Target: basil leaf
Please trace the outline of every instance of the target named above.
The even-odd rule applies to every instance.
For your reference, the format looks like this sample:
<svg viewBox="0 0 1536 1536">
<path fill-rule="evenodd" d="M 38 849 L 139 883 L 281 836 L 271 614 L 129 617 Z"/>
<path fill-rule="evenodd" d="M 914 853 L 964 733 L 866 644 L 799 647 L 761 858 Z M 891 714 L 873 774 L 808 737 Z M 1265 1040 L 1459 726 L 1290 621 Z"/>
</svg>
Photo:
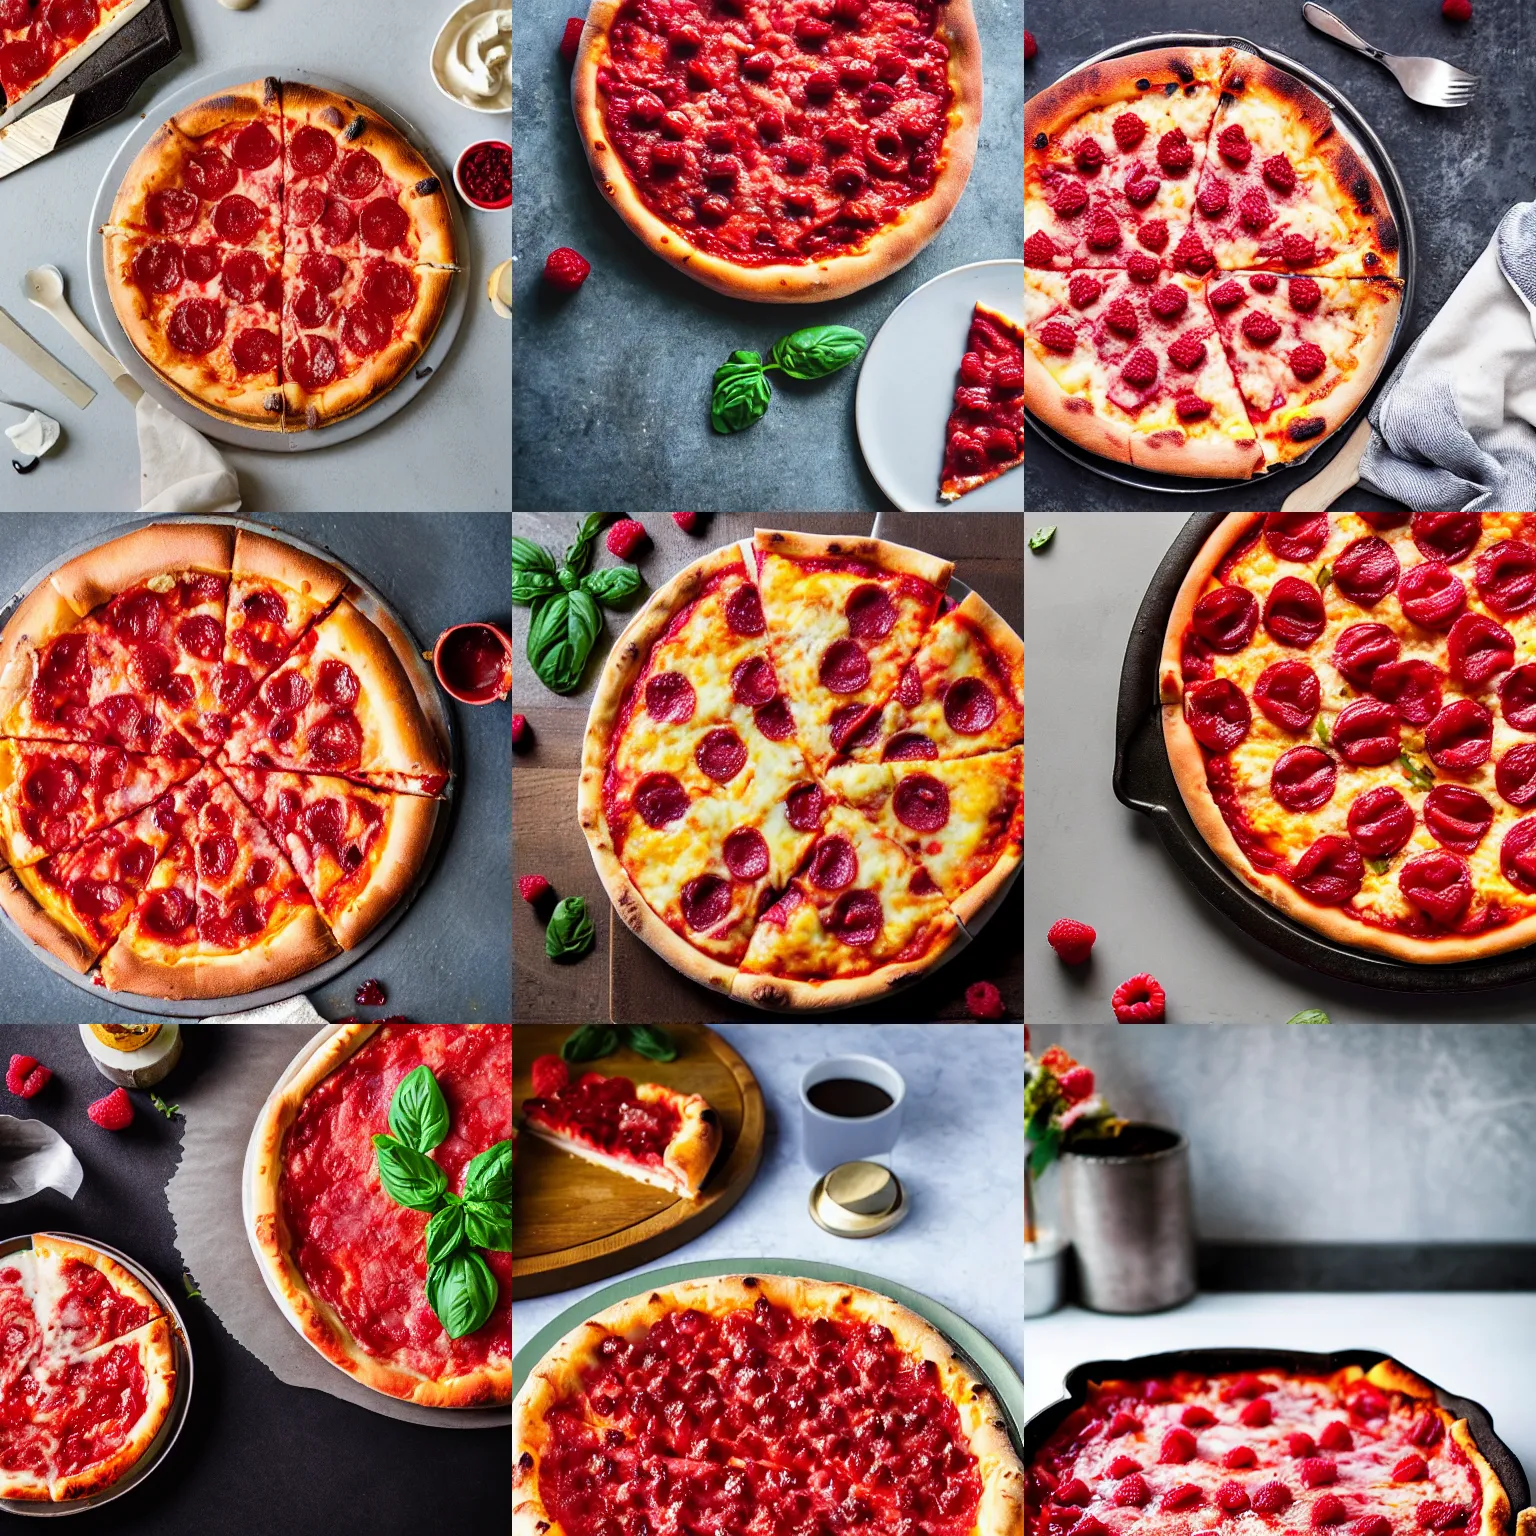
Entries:
<svg viewBox="0 0 1536 1536">
<path fill-rule="evenodd" d="M 568 567 L 562 567 L 558 574 L 557 580 L 559 588 L 568 593 L 575 591 L 581 586 L 582 578 Z"/>
<path fill-rule="evenodd" d="M 528 659 L 537 677 L 553 691 L 564 695 L 578 688 L 591 649 L 602 628 L 601 613 L 591 596 L 580 589 L 546 599 L 532 614 L 527 645 Z"/>
<path fill-rule="evenodd" d="M 1316 583 L 1320 592 L 1325 591 L 1327 587 L 1333 580 L 1332 566 L 1325 562 L 1319 569 L 1316 578 Z"/>
<path fill-rule="evenodd" d="M 1315 733 L 1322 744 L 1326 746 L 1331 745 L 1331 738 L 1330 731 L 1325 719 L 1320 714 L 1315 725 Z"/>
<path fill-rule="evenodd" d="M 593 546 L 600 531 L 609 514 L 603 513 L 590 513 L 581 525 L 576 541 L 566 553 L 562 568 L 562 574 L 567 571 L 579 579 L 585 572 L 590 561 Z"/>
<path fill-rule="evenodd" d="M 603 606 L 613 606 L 632 596 L 641 587 L 642 579 L 639 570 L 632 566 L 621 566 L 594 571 L 581 579 L 581 588 Z"/>
<path fill-rule="evenodd" d="M 429 1304 L 450 1337 L 457 1339 L 473 1333 L 485 1324 L 494 1309 L 498 1292 L 496 1279 L 483 1258 L 473 1250 L 461 1248 L 442 1263 L 428 1266 L 426 1288 Z"/>
<path fill-rule="evenodd" d="M 546 955 L 552 960 L 579 958 L 590 950 L 595 940 L 595 929 L 582 897 L 574 896 L 562 899 L 555 907 L 546 930 L 545 941 Z"/>
<path fill-rule="evenodd" d="M 513 1159 L 512 1143 L 510 1139 L 497 1143 L 475 1157 L 467 1167 L 464 1200 L 483 1202 L 507 1202 L 511 1200 Z"/>
<path fill-rule="evenodd" d="M 389 1115 L 389 1128 L 399 1142 L 423 1154 L 428 1153 L 444 1141 L 449 1129 L 449 1113 L 446 1101 L 431 1069 L 423 1064 L 411 1072 L 398 1084 L 392 1099 Z"/>
<path fill-rule="evenodd" d="M 675 1060 L 679 1054 L 677 1045 L 670 1035 L 656 1025 L 626 1026 L 625 1033 L 628 1045 L 638 1054 L 655 1061 L 668 1062 Z"/>
<path fill-rule="evenodd" d="M 551 574 L 555 573 L 556 563 L 551 553 L 533 542 L 515 535 L 511 542 L 513 571 L 541 571 Z"/>
<path fill-rule="evenodd" d="M 754 424 L 766 412 L 771 396 L 771 388 L 758 353 L 738 350 L 715 372 L 711 408 L 711 424 L 716 433 L 729 434 L 741 431 Z"/>
<path fill-rule="evenodd" d="M 776 367 L 792 378 L 804 380 L 819 379 L 839 370 L 859 358 L 867 345 L 865 337 L 857 330 L 841 325 L 820 325 L 802 329 L 783 338 L 772 349 L 770 366 Z"/>
<path fill-rule="evenodd" d="M 1426 790 L 1434 787 L 1436 781 L 1433 772 L 1411 758 L 1407 753 L 1403 751 L 1396 761 L 1410 781 L 1415 787 Z"/>
<path fill-rule="evenodd" d="M 377 1135 L 373 1136 L 381 1182 L 385 1191 L 395 1202 L 407 1208 L 431 1213 L 437 1209 L 446 1191 L 446 1175 L 440 1166 L 424 1154 L 390 1136 Z"/>
<path fill-rule="evenodd" d="M 619 1038 L 617 1030 L 609 1026 L 588 1024 L 579 1028 L 563 1042 L 560 1052 L 562 1059 L 571 1064 L 575 1064 L 595 1060 L 613 1053 L 619 1048 Z"/>
<path fill-rule="evenodd" d="M 1029 537 L 1027 543 L 1029 549 L 1033 552 L 1038 552 L 1048 546 L 1054 537 L 1057 530 L 1056 524 L 1037 528 Z"/>
<path fill-rule="evenodd" d="M 1375 857 L 1364 860 L 1372 872 L 1378 875 L 1385 875 L 1390 870 L 1391 860 L 1387 857 Z"/>
<path fill-rule="evenodd" d="M 442 1264 L 448 1257 L 465 1244 L 466 1232 L 466 1206 L 449 1195 L 448 1200 L 454 1203 L 446 1204 L 429 1218 L 426 1236 L 426 1255 L 429 1266 Z"/>
<path fill-rule="evenodd" d="M 1320 1009 L 1309 1009 L 1298 1013 L 1286 1022 L 1291 1025 L 1329 1025 L 1331 1020 L 1328 1014 Z"/>
<path fill-rule="evenodd" d="M 462 1208 L 464 1215 L 463 1233 L 468 1244 L 475 1248 L 499 1252 L 509 1252 L 512 1247 L 512 1216 L 510 1204 L 469 1200 Z"/>
<path fill-rule="evenodd" d="M 540 570 L 514 569 L 512 586 L 512 600 L 515 605 L 528 606 L 541 598 L 557 594 L 561 589 L 557 577 L 551 572 Z"/>
</svg>

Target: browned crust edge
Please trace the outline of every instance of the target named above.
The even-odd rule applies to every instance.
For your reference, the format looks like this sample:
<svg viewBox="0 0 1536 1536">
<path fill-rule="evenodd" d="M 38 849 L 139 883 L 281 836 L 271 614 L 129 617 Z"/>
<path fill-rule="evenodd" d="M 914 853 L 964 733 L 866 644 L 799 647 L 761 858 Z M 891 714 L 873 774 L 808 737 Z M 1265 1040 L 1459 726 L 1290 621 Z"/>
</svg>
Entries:
<svg viewBox="0 0 1536 1536">
<path fill-rule="evenodd" d="M 82 618 L 120 593 L 155 577 L 192 569 L 228 576 L 233 552 L 234 530 L 226 525 L 186 522 L 153 524 L 90 549 L 62 565 L 52 574 L 52 585 Z"/>
<path fill-rule="evenodd" d="M 1182 86 L 1201 81 L 1215 88 L 1221 84 L 1235 51 L 1229 48 L 1171 47 L 1140 52 L 1073 71 L 1026 101 L 1024 118 L 1027 158 L 1036 160 L 1050 145 L 1038 145 L 1038 136 L 1043 133 L 1053 140 L 1072 125 L 1087 111 L 1118 102 L 1139 100 L 1169 85 Z M 1137 83 L 1144 80 L 1149 83 L 1144 90 Z"/>
<path fill-rule="evenodd" d="M 347 578 L 330 562 L 287 543 L 242 527 L 237 531 L 231 563 L 231 580 L 274 581 L 289 588 L 323 609 L 335 601 L 346 588 Z"/>
<path fill-rule="evenodd" d="M 887 573 L 911 576 L 929 583 L 943 593 L 953 572 L 953 562 L 930 555 L 923 551 L 881 539 L 857 536 L 827 535 L 759 528 L 754 530 L 754 546 L 761 555 L 775 554 L 793 559 L 839 558 L 863 561 Z"/>
</svg>

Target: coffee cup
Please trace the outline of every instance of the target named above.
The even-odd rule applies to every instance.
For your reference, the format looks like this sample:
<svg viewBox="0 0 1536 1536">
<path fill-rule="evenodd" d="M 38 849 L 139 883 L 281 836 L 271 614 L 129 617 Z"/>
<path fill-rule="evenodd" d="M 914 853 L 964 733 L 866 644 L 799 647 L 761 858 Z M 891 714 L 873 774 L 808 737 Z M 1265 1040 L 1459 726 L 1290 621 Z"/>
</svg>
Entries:
<svg viewBox="0 0 1536 1536">
<path fill-rule="evenodd" d="M 849 1054 L 825 1058 L 807 1069 L 801 1078 L 800 1095 L 803 1159 L 816 1173 L 824 1173 L 840 1164 L 889 1153 L 899 1137 L 903 1116 L 906 1085 L 900 1074 L 888 1064 L 868 1055 Z"/>
</svg>

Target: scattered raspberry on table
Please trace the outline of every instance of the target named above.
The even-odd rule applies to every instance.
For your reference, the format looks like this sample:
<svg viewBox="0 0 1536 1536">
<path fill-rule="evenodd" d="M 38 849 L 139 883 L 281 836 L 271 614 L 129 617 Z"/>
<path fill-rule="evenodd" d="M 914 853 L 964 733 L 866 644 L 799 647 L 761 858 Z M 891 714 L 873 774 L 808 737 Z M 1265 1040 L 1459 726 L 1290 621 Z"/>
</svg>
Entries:
<svg viewBox="0 0 1536 1536">
<path fill-rule="evenodd" d="M 529 874 L 519 878 L 519 890 L 522 897 L 527 903 L 536 903 L 552 889 L 550 882 L 541 874 Z"/>
<path fill-rule="evenodd" d="M 134 1110 L 130 1099 L 124 1088 L 118 1087 L 112 1093 L 88 1106 L 87 1113 L 91 1121 L 103 1129 L 114 1131 L 125 1129 L 134 1120 Z"/>
<path fill-rule="evenodd" d="M 696 531 L 699 526 L 700 514 L 692 511 L 672 512 L 672 519 L 679 529 L 690 534 Z"/>
<path fill-rule="evenodd" d="M 354 1001 L 357 1006 L 375 1007 L 383 1005 L 387 999 L 386 991 L 381 982 L 376 979 L 369 979 L 360 984 L 356 991 Z"/>
<path fill-rule="evenodd" d="M 609 531 L 606 538 L 606 546 L 610 553 L 619 559 L 630 559 L 633 553 L 648 536 L 646 530 L 640 522 L 632 519 L 620 519 Z"/>
<path fill-rule="evenodd" d="M 1005 1017 L 1005 1006 L 999 990 L 993 983 L 982 981 L 971 984 L 966 991 L 965 998 L 967 1010 L 974 1019 L 986 1021 L 1000 1020 Z"/>
<path fill-rule="evenodd" d="M 1472 19 L 1472 9 L 1471 0 L 1443 0 L 1442 9 L 1443 16 L 1448 20 L 1456 22 L 1466 22 Z"/>
<path fill-rule="evenodd" d="M 1117 1022 L 1161 1022 L 1165 1019 L 1166 997 L 1164 988 L 1149 974 L 1144 973 L 1131 978 L 1116 988 L 1112 998 L 1113 1011 Z"/>
<path fill-rule="evenodd" d="M 517 713 L 512 716 L 511 729 L 511 741 L 514 749 L 521 747 L 530 739 L 531 731 L 526 715 Z"/>
<path fill-rule="evenodd" d="M 591 270 L 590 263 L 574 249 L 561 247 L 554 250 L 547 259 L 544 274 L 545 281 L 558 292 L 573 293 L 584 283 Z"/>
<path fill-rule="evenodd" d="M 1032 32 L 1026 30 L 1024 34 L 1024 54 L 1026 62 L 1032 60 L 1038 51 L 1037 42 Z M 1452 0 L 1447 0 L 1448 4 Z"/>
<path fill-rule="evenodd" d="M 16 1054 L 11 1057 L 6 1077 L 6 1086 L 11 1093 L 26 1099 L 32 1098 L 44 1088 L 52 1075 L 51 1070 L 39 1063 L 36 1058 L 21 1054 Z"/>
<path fill-rule="evenodd" d="M 1081 964 L 1088 959 L 1096 939 L 1096 932 L 1089 924 L 1070 918 L 1061 918 L 1053 924 L 1047 934 L 1047 940 L 1062 962 L 1069 965 Z"/>
<path fill-rule="evenodd" d="M 583 18 L 572 17 L 567 20 L 560 44 L 559 52 L 568 65 L 574 64 L 584 24 Z"/>
</svg>

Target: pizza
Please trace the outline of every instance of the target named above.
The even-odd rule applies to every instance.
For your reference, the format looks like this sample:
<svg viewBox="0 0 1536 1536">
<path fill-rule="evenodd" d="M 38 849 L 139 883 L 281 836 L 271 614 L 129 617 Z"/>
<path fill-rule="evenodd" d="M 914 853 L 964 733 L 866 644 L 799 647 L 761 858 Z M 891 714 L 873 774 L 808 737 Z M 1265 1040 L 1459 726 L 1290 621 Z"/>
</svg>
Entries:
<svg viewBox="0 0 1536 1536">
<path fill-rule="evenodd" d="M 1029 1460 L 1029 1536 L 1185 1536 L 1211 1529 L 1244 1533 L 1270 1529 L 1336 1531 L 1354 1536 L 1406 1536 L 1420 1532 L 1446 1532 L 1461 1536 L 1510 1536 L 1510 1499 L 1470 1433 L 1468 1423 L 1441 1406 L 1435 1389 L 1390 1359 L 1368 1370 L 1356 1365 L 1325 1374 L 1274 1368 L 1207 1375 L 1193 1370 L 1148 1379 L 1091 1382 L 1084 1402 L 1067 1415 Z"/>
<path fill-rule="evenodd" d="M 950 563 L 886 541 L 758 530 L 749 551 L 730 545 L 696 561 L 655 594 L 614 646 L 592 703 L 583 751 L 578 810 L 597 868 L 621 917 L 662 957 L 695 980 L 758 1007 L 814 1009 L 868 1002 L 929 971 L 969 940 L 966 926 L 1010 880 L 1022 855 L 1023 650 L 1018 637 L 978 595 L 953 605 L 946 597 Z M 981 769 L 959 765 L 986 756 Z"/>
<path fill-rule="evenodd" d="M 970 0 L 782 0 L 776 5 L 710 4 L 707 0 L 592 0 L 571 80 L 576 120 L 596 183 L 630 228 L 653 252 L 697 281 L 735 298 L 784 303 L 826 300 L 865 288 L 905 265 L 939 232 L 962 193 L 975 156 L 983 106 L 980 41 Z"/>
<path fill-rule="evenodd" d="M 22 107 L 39 100 L 145 7 L 149 0 L 0 0 L 0 127 L 20 115 Z"/>
<path fill-rule="evenodd" d="M 1077 70 L 1026 104 L 1024 401 L 1037 417 L 1077 445 L 1116 461 L 1178 476 L 1247 478 L 1299 458 L 1354 414 L 1386 363 L 1402 306 L 1398 231 L 1379 180 L 1337 128 L 1327 104 L 1303 82 L 1241 48 L 1174 47 L 1137 53 Z"/>
<path fill-rule="evenodd" d="M 373 1137 L 389 1133 L 391 1101 L 402 1079 L 423 1065 L 431 1069 L 449 1109 L 447 1137 L 428 1154 L 442 1169 L 452 1194 L 461 1195 L 470 1161 L 511 1136 L 512 1033 L 509 1025 L 416 1025 L 374 1022 L 340 1026 L 268 1100 L 254 1133 L 252 1222 L 267 1279 L 294 1325 L 322 1355 L 363 1384 L 386 1395 L 428 1406 L 465 1407 L 505 1404 L 511 1397 L 511 1254 L 487 1251 L 483 1255 L 499 1288 L 494 1306 L 484 1325 L 459 1339 L 451 1337 L 428 1303 L 427 1214 L 392 1202 L 379 1181 Z"/>
<path fill-rule="evenodd" d="M 1526 659 L 1536 639 L 1536 521 L 1528 514 L 1431 513 L 1229 514 L 1210 535 L 1183 581 L 1168 623 L 1160 669 L 1164 737 L 1175 779 L 1197 829 L 1233 874 L 1296 922 L 1341 943 L 1418 964 L 1444 964 L 1506 952 L 1536 939 L 1536 670 Z"/>
<path fill-rule="evenodd" d="M 614 1529 L 706 1529 L 728 1536 L 837 1530 L 865 1536 L 1023 1536 L 1023 1471 L 995 1397 L 944 1336 L 910 1309 L 867 1289 L 807 1279 L 740 1275 L 693 1280 L 642 1293 L 602 1311 L 558 1342 L 531 1372 L 514 1402 L 513 1536 L 600 1536 Z"/>
<path fill-rule="evenodd" d="M 268 77 L 198 100 L 161 125 L 129 167 L 103 231 L 106 282 L 118 318 L 136 350 L 182 398 L 229 423 L 273 431 L 307 431 L 346 419 L 392 389 L 419 360 L 442 318 L 457 260 L 451 212 L 438 176 L 398 129 L 372 109 L 337 93 Z"/>
<path fill-rule="evenodd" d="M 409 892 L 425 863 L 448 774 L 447 755 L 422 710 L 401 661 L 414 646 L 390 617 L 367 618 L 346 595 L 349 580 L 340 569 L 266 535 L 223 524 L 153 524 L 76 556 L 23 597 L 0 635 L 0 904 L 27 939 L 83 974 L 97 966 L 104 986 L 167 999 L 233 996 L 291 979 L 358 943 Z"/>
<path fill-rule="evenodd" d="M 980 303 L 975 306 L 947 430 L 941 481 L 941 500 L 954 501 L 1023 463 L 1024 328 L 1006 315 Z"/>
<path fill-rule="evenodd" d="M 560 1056 L 541 1056 L 532 1063 L 533 1095 L 522 1104 L 523 1126 L 534 1136 L 588 1161 L 691 1200 L 697 1198 L 723 1141 L 718 1114 L 701 1095 L 680 1093 L 667 1087 L 588 1071 L 573 1079 Z"/>
<path fill-rule="evenodd" d="M 149 1290 L 119 1262 L 77 1240 L 37 1233 L 26 1247 L 0 1257 L 0 1337 L 6 1342 L 0 1372 L 0 1499 L 62 1503 L 102 1492 L 129 1474 L 152 1446 L 172 1407 L 178 1378 L 174 1328 Z"/>
</svg>

